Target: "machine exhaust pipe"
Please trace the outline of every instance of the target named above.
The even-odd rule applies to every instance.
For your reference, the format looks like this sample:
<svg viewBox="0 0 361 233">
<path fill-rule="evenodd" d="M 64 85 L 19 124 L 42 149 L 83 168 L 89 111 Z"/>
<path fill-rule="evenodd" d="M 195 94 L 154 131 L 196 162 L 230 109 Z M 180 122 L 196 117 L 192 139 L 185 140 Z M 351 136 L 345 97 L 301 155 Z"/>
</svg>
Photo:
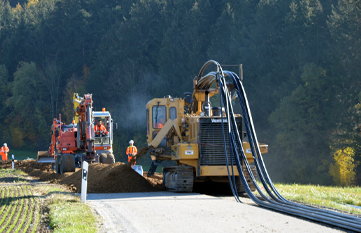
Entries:
<svg viewBox="0 0 361 233">
<path fill-rule="evenodd" d="M 211 117 L 211 104 L 209 96 L 209 92 L 207 91 L 205 92 L 205 96 L 204 107 L 203 105 L 204 109 L 204 115 L 209 117 L 210 115 Z"/>
</svg>

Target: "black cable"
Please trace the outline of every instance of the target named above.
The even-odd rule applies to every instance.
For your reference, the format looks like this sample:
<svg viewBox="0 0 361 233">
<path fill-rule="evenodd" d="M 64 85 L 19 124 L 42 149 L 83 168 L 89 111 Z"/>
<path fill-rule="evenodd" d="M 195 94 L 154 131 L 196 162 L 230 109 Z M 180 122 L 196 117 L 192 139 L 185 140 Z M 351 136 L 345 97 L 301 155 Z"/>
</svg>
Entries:
<svg viewBox="0 0 361 233">
<path fill-rule="evenodd" d="M 252 179 L 252 180 L 255 184 L 259 193 L 268 201 L 274 204 L 277 204 L 272 201 L 271 201 L 267 198 L 264 197 L 264 195 L 262 195 L 262 191 L 258 188 L 255 180 L 248 165 L 248 162 L 246 162 L 246 166 L 249 173 Z M 249 141 L 253 155 L 255 154 L 255 150 L 254 147 L 255 145 L 258 146 L 258 144 L 254 144 L 252 138 L 253 137 L 249 137 L 250 140 Z M 292 206 L 294 210 L 293 211 L 300 214 L 299 211 L 294 209 L 295 208 L 299 209 L 301 205 L 297 205 L 299 206 Z M 249 125 L 247 118 L 247 116 L 244 118 L 246 126 Z M 231 111 L 230 110 L 227 110 L 227 114 L 229 111 L 233 113 L 229 114 L 231 115 L 234 115 L 232 108 Z M 249 128 L 246 127 L 247 130 L 249 135 L 253 135 L 249 132 Z M 237 127 L 234 120 L 233 119 L 233 124 L 235 127 L 235 128 Z M 323 215 L 331 216 L 328 214 L 331 212 L 327 212 L 327 213 Z M 237 129 L 232 132 L 234 132 L 238 133 L 238 131 Z M 243 150 L 242 152 L 242 156 L 245 157 Z M 286 211 L 288 212 L 292 214 L 292 211 Z M 239 135 L 236 136 L 238 136 L 236 140 L 238 139 L 239 141 Z M 255 158 L 255 162 L 257 162 L 257 158 Z M 258 204 L 260 204 L 262 203 L 258 203 L 258 201 L 256 198 Z M 282 206 L 285 204 L 284 202 L 283 204 L 282 202 Z M 335 221 L 339 223 L 341 223 L 336 220 Z M 303 211 L 307 211 L 305 210 L 303 209 Z M 256 165 L 257 167 L 259 166 L 257 165 Z M 239 170 L 241 170 L 240 167 Z M 288 203 L 286 203 L 286 204 L 290 204 Z M 319 218 L 322 219 L 322 217 Z M 249 188 L 248 186 L 247 188 Z M 252 193 L 251 195 L 253 195 Z M 253 199 L 255 199 L 254 197 Z M 291 207 L 290 205 L 289 207 Z M 343 215 L 342 217 L 344 217 Z M 243 177 L 243 174 L 242 175 Z M 352 226 L 352 223 L 351 224 Z"/>
<path fill-rule="evenodd" d="M 225 158 L 228 176 L 229 181 L 231 190 L 233 195 L 235 198 L 237 202 L 241 202 L 241 201 L 239 197 L 236 184 L 235 179 L 233 168 L 233 162 L 231 162 L 232 173 L 232 177 L 231 177 L 229 169 L 228 157 L 227 152 L 226 142 L 225 138 L 224 129 L 223 109 L 222 105 L 223 101 L 223 95 L 220 96 L 221 102 L 220 100 L 221 110 L 221 121 L 223 136 L 224 149 L 225 153 Z M 231 144 L 231 140 L 230 143 L 230 152 L 232 153 Z M 228 116 L 227 119 L 228 121 Z M 230 155 L 232 156 L 232 154 Z M 231 161 L 233 161 L 232 159 Z M 230 130 L 229 131 L 230 133 Z M 230 141 L 230 138 L 229 139 Z"/>
<path fill-rule="evenodd" d="M 344 219 L 347 221 L 350 219 L 359 220 L 359 218 L 352 216 L 346 215 L 331 211 L 319 209 L 317 208 L 305 206 L 300 204 L 291 202 L 284 199 L 284 200 L 275 199 L 278 201 L 283 202 L 283 204 L 291 204 L 295 207 L 301 207 L 305 210 L 310 211 L 318 210 L 316 211 L 320 213 L 319 214 L 327 215 L 329 216 L 331 212 L 334 216 L 343 218 Z M 251 145 L 256 145 L 256 147 L 258 147 L 258 143 L 253 144 Z M 245 118 L 246 123 L 247 125 L 247 115 Z M 258 161 L 256 157 L 255 160 L 256 163 Z M 254 135 L 255 133 L 253 132 L 252 134 Z M 264 187 L 265 185 L 263 181 Z M 258 148 L 257 148 L 258 150 L 260 149 Z M 261 155 L 260 152 L 259 155 Z M 271 184 L 273 185 L 272 182 Z M 246 115 L 245 113 L 244 115 Z M 257 166 L 258 168 L 258 165 Z"/>
<path fill-rule="evenodd" d="M 209 82 L 206 80 L 217 80 L 220 89 L 221 105 L 221 112 L 223 139 L 228 176 L 231 186 L 232 192 L 237 201 L 239 198 L 235 181 L 233 167 L 233 159 L 235 159 L 236 166 L 243 186 L 248 195 L 254 202 L 263 207 L 310 219 L 356 231 L 361 231 L 361 223 L 360 218 L 331 211 L 302 205 L 287 200 L 280 195 L 274 186 L 269 176 L 259 149 L 258 142 L 254 127 L 252 118 L 249 107 L 247 98 L 241 81 L 235 73 L 227 71 L 223 71 L 220 65 L 214 61 L 208 61 L 202 68 L 198 78 L 202 83 L 203 87 L 208 87 Z M 231 101 L 225 79 L 225 74 L 231 78 L 235 86 L 239 98 L 243 116 L 243 120 L 245 124 L 250 146 L 257 170 L 260 175 L 261 181 L 267 193 L 272 199 L 264 194 L 258 185 L 245 155 L 241 139 L 238 130 Z M 240 158 L 242 159 L 247 170 L 258 192 L 265 201 L 260 200 L 252 193 L 244 176 Z M 232 169 L 232 173 L 230 175 L 225 135 L 222 104 L 224 105 L 227 121 L 231 163 Z M 217 65 L 217 72 L 212 72 L 206 75 L 208 79 L 202 79 L 202 74 L 206 67 L 211 64 Z"/>
</svg>

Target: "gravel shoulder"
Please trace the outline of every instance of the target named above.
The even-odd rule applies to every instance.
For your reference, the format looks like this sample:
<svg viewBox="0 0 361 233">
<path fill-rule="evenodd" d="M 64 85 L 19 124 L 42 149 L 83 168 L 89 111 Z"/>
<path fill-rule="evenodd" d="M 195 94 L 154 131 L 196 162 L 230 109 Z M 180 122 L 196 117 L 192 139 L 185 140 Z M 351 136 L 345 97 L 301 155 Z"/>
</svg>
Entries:
<svg viewBox="0 0 361 233">
<path fill-rule="evenodd" d="M 194 193 L 149 192 L 145 193 L 118 193 L 96 194 L 88 194 L 87 201 L 103 219 L 103 224 L 100 232 L 170 232 L 174 233 L 179 232 L 286 232 L 345 232 L 345 231 L 305 220 L 282 214 L 253 205 L 237 203 L 229 197 L 216 197 Z"/>
</svg>

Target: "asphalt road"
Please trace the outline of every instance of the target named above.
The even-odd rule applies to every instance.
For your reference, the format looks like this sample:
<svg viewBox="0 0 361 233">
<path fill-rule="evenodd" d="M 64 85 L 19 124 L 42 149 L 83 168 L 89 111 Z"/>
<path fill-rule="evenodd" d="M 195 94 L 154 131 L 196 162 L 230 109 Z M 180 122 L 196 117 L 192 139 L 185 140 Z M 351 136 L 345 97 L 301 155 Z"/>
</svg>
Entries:
<svg viewBox="0 0 361 233">
<path fill-rule="evenodd" d="M 87 203 L 91 205 L 102 218 L 101 232 L 143 232 L 150 233 L 167 232 L 171 233 L 182 232 L 195 232 L 199 233 L 204 232 L 220 232 L 224 233 L 233 232 L 343 232 L 338 229 L 283 214 L 258 207 L 254 205 L 238 203 L 229 198 L 216 197 L 193 193 L 152 192 L 154 193 L 125 193 L 91 194 L 87 194 Z"/>
</svg>

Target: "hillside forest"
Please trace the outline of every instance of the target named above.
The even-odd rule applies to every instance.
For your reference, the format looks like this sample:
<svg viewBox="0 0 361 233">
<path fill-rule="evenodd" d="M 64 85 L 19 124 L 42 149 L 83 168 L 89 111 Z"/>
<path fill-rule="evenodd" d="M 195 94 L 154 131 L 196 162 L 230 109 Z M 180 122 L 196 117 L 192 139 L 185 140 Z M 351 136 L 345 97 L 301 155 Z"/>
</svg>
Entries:
<svg viewBox="0 0 361 233">
<path fill-rule="evenodd" d="M 264 155 L 266 165 L 273 181 L 349 186 L 361 184 L 361 1 L 351 0 L 181 0 L 0 0 L 0 143 L 7 142 L 10 148 L 19 148 L 32 151 L 47 150 L 50 140 L 52 119 L 61 113 L 63 122 L 70 123 L 73 117 L 72 94 L 93 93 L 95 111 L 104 107 L 111 112 L 118 125 L 114 148 L 117 161 L 126 161 L 125 151 L 129 140 L 133 139 L 138 149 L 146 145 L 146 130 L 145 105 L 150 99 L 167 95 L 183 98 L 183 92 L 192 91 L 192 80 L 206 61 L 213 59 L 224 65 L 243 65 L 244 82 L 259 140 L 269 145 L 269 153 Z M 238 73 L 237 67 L 223 67 Z"/>
</svg>

